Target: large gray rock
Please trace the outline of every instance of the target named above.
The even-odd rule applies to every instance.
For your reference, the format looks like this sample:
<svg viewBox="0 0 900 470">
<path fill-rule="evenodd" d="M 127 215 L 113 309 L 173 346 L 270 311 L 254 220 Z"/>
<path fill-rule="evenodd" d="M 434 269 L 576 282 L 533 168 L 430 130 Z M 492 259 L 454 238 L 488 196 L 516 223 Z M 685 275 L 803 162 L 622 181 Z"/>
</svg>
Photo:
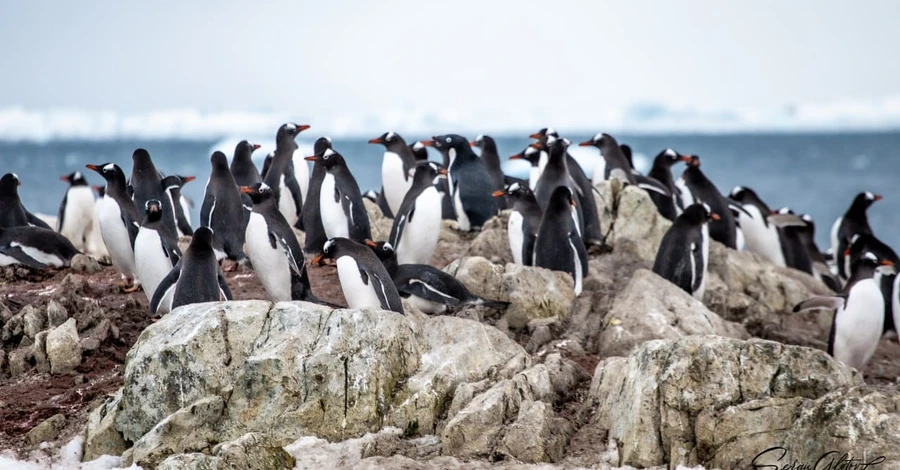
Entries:
<svg viewBox="0 0 900 470">
<path fill-rule="evenodd" d="M 66 322 L 50 331 L 46 339 L 46 353 L 50 363 L 50 371 L 54 374 L 61 374 L 73 372 L 76 367 L 80 365 L 82 357 L 79 337 L 76 326 L 76 322 L 74 318 L 70 318 Z"/>
<path fill-rule="evenodd" d="M 389 237 L 393 223 L 393 219 L 385 217 L 380 208 L 373 202 L 367 199 L 363 200 L 365 207 L 370 222 L 371 234 L 374 240 L 379 241 L 386 241 Z"/>
<path fill-rule="evenodd" d="M 628 355 L 645 342 L 654 339 L 674 339 L 689 335 L 714 335 L 745 339 L 750 337 L 741 325 L 724 320 L 716 314 L 708 310 L 703 304 L 681 289 L 650 271 L 639 268 L 634 274 L 626 288 L 617 296 L 611 309 L 606 316 L 599 340 L 599 354 L 604 357 Z"/>
<path fill-rule="evenodd" d="M 31 445 L 37 445 L 43 442 L 47 442 L 56 438 L 64 427 L 66 423 L 66 417 L 62 414 L 56 414 L 34 427 L 27 433 L 26 438 Z"/>
<path fill-rule="evenodd" d="M 481 230 L 470 244 L 464 256 L 479 256 L 487 259 L 494 263 L 504 264 L 513 262 L 513 257 L 510 248 L 507 227 L 510 211 L 505 209 L 499 216 L 491 218 L 483 225 Z"/>
<path fill-rule="evenodd" d="M 92 411 L 85 426 L 83 456 L 83 461 L 91 461 L 103 455 L 120 455 L 128 448 L 122 436 L 115 428 L 115 413 L 122 399 L 122 393 L 120 389 L 113 397 Z"/>
<path fill-rule="evenodd" d="M 607 244 L 615 250 L 627 253 L 640 259 L 652 262 L 655 258 L 662 238 L 672 223 L 661 216 L 646 191 L 634 186 L 624 186 L 617 180 L 600 182 L 596 187 L 595 199 L 601 224 L 601 231 L 604 235 Z"/>
<path fill-rule="evenodd" d="M 47 327 L 47 316 L 45 312 L 30 305 L 24 307 L 20 313 L 23 315 L 23 332 L 26 337 L 33 338 Z"/>
<path fill-rule="evenodd" d="M 744 341 L 712 336 L 690 336 L 675 340 L 649 341 L 627 358 L 616 357 L 600 362 L 595 372 L 585 409 L 592 410 L 593 422 L 580 430 L 588 433 L 593 427 L 608 431 L 608 437 L 621 443 L 619 459 L 621 463 L 640 467 L 665 464 L 705 465 L 710 459 L 707 446 L 709 428 L 696 416 L 713 413 L 756 400 L 773 399 L 798 399 L 815 400 L 837 389 L 861 384 L 862 380 L 858 373 L 834 360 L 822 351 L 759 340 Z M 761 425 L 776 428 L 783 426 L 783 421 L 766 418 Z"/>
<path fill-rule="evenodd" d="M 199 400 L 165 418 L 136 442 L 130 451 L 123 456 L 123 465 L 128 466 L 133 463 L 145 468 L 153 468 L 168 456 L 181 453 L 209 450 L 221 439 L 214 428 L 221 418 L 224 408 L 224 402 L 220 396 L 210 396 Z"/>
<path fill-rule="evenodd" d="M 288 470 L 294 468 L 295 459 L 281 447 L 273 443 L 262 434 L 254 433 L 249 433 L 233 441 L 217 445 L 213 450 L 211 455 L 199 453 L 181 454 L 170 456 L 156 467 L 157 470 L 228 470 L 232 469 L 253 470 Z"/>
</svg>

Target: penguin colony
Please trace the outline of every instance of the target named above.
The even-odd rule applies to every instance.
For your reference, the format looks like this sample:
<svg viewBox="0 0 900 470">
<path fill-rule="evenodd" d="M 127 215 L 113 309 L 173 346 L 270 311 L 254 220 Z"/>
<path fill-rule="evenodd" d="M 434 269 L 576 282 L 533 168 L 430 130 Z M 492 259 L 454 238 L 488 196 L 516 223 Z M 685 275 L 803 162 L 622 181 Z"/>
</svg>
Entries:
<svg viewBox="0 0 900 470">
<path fill-rule="evenodd" d="M 700 157 L 665 148 L 655 158 L 647 176 L 634 169 L 631 148 L 603 132 L 578 145 L 598 149 L 604 160 L 590 179 L 568 150 L 572 143 L 548 127 L 529 136 L 536 141 L 510 158 L 531 163 L 528 180 L 504 176 L 496 143 L 490 136 L 479 135 L 472 141 L 453 133 L 411 143 L 392 130 L 368 141 L 384 147 L 381 192 L 362 192 L 346 161 L 327 136 L 316 139 L 313 156 L 300 155 L 295 138 L 310 126 L 285 123 L 276 130 L 276 148 L 259 171 L 250 157 L 261 145 L 241 140 L 230 159 L 220 151 L 212 154 L 198 228 L 191 225 L 188 202 L 181 194 L 182 186 L 194 180 L 194 176 L 162 175 L 145 149 L 134 150 L 130 177 L 115 163 L 86 164 L 85 168 L 99 174 L 107 184 L 91 188 L 80 170 L 60 178 L 69 185 L 59 209 L 54 229 L 26 209 L 18 195 L 19 178 L 10 172 L 0 178 L 0 266 L 19 264 L 33 269 L 64 268 L 82 251 L 109 260 L 121 274 L 126 293 L 143 289 L 155 317 L 187 304 L 233 298 L 222 269 L 253 269 L 272 301 L 308 301 L 337 307 L 319 299 L 311 291 L 307 265 L 334 263 L 347 304 L 353 308 L 378 308 L 403 314 L 402 297 L 427 314 L 443 314 L 470 303 L 502 311 L 508 304 L 474 295 L 455 278 L 430 264 L 444 219 L 455 220 L 459 231 L 476 231 L 502 210 L 509 210 L 508 242 L 515 263 L 565 272 L 572 277 L 574 293 L 579 296 L 588 268 L 588 254 L 604 251 L 604 241 L 594 196 L 596 182 L 615 179 L 646 191 L 661 215 L 673 222 L 659 248 L 652 271 L 702 301 L 706 283 L 710 240 L 755 253 L 772 264 L 808 272 L 834 291 L 834 295 L 814 297 L 798 304 L 793 311 L 824 308 L 834 312 L 828 352 L 844 363 L 862 369 L 873 355 L 879 339 L 900 324 L 900 281 L 897 254 L 872 233 L 866 210 L 882 196 L 862 191 L 830 229 L 831 245 L 825 253 L 814 242 L 815 226 L 811 216 L 769 206 L 749 187 L 736 187 L 726 196 L 703 174 Z M 371 199 L 393 223 L 388 240 L 373 241 L 363 198 Z M 176 243 L 179 236 L 192 236 L 184 254 Z M 441 162 L 428 161 L 428 147 L 440 152 Z M 294 228 L 305 231 L 305 246 L 301 247 Z M 678 164 L 686 165 L 679 179 L 672 176 Z"/>
</svg>

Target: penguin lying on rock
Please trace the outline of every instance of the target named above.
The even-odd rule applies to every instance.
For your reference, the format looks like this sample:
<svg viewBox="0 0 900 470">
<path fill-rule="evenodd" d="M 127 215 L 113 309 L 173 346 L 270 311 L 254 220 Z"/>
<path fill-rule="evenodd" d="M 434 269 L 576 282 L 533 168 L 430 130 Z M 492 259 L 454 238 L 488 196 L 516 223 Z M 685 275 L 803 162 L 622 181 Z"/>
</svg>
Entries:
<svg viewBox="0 0 900 470">
<path fill-rule="evenodd" d="M 25 226 L 17 227 L 0 227 L 0 266 L 6 266 L 20 264 L 36 269 L 44 269 L 48 267 L 67 267 L 75 255 L 80 253 L 67 238 L 54 231 L 39 227 Z"/>
<path fill-rule="evenodd" d="M 393 311 L 402 314 L 404 313 L 399 294 L 384 265 L 376 256 L 369 247 L 346 238 L 330 238 L 323 247 L 323 253 L 313 260 L 313 264 L 320 265 L 324 259 L 332 259 L 336 261 L 338 275 L 345 298 L 350 308 L 373 308 Z"/>
</svg>

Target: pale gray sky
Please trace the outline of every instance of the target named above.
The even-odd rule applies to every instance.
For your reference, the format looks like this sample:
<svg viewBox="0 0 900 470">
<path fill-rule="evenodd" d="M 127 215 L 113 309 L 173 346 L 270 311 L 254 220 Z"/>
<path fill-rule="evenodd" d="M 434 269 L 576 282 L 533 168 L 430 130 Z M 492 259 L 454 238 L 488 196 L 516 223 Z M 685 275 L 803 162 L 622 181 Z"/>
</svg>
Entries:
<svg viewBox="0 0 900 470">
<path fill-rule="evenodd" d="M 4 2 L 0 9 L 0 40 L 3 71 L 0 75 L 0 107 L 21 106 L 28 110 L 65 107 L 122 112 L 143 112 L 174 107 L 207 110 L 289 110 L 303 116 L 332 116 L 344 113 L 375 113 L 388 109 L 446 111 L 532 113 L 547 109 L 586 115 L 643 101 L 719 107 L 776 106 L 843 99 L 875 99 L 900 93 L 900 62 L 895 58 L 900 41 L 900 2 L 892 1 L 616 1 L 482 1 L 425 2 L 416 0 L 356 1 L 162 1 L 85 1 L 71 2 Z"/>
</svg>

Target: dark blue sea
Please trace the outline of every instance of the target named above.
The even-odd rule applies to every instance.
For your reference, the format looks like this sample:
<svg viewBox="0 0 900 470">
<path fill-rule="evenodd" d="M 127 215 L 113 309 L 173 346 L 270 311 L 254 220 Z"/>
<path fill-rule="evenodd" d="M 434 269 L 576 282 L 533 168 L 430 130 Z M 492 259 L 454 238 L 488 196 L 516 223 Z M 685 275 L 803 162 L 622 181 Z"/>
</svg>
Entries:
<svg viewBox="0 0 900 470">
<path fill-rule="evenodd" d="M 811 214 L 817 223 L 817 240 L 823 250 L 829 246 L 828 233 L 835 219 L 846 210 L 855 194 L 861 191 L 871 191 L 885 197 L 869 209 L 869 218 L 876 236 L 896 248 L 900 247 L 900 186 L 900 132 L 881 133 L 682 135 L 616 135 L 619 141 L 635 148 L 637 168 L 646 171 L 652 158 L 663 148 L 672 147 L 680 152 L 701 156 L 703 170 L 725 194 L 738 184 L 752 188 L 773 208 L 788 206 L 798 212 Z M 130 173 L 132 151 L 139 146 L 148 149 L 160 171 L 169 174 L 196 175 L 198 180 L 184 187 L 184 194 L 195 202 L 193 220 L 196 224 L 209 167 L 209 156 L 214 149 L 221 149 L 230 156 L 238 139 L 225 139 L 218 141 L 182 141 L 168 140 L 146 141 L 53 141 L 44 143 L 0 142 L 0 173 L 15 172 L 22 179 L 20 194 L 29 211 L 56 214 L 67 186 L 58 177 L 76 170 L 83 170 L 91 184 L 103 184 L 100 176 L 84 168 L 84 164 L 114 162 Z M 367 145 L 367 138 L 333 138 L 335 148 L 344 155 L 362 190 L 379 189 L 382 146 Z M 495 136 L 502 156 L 512 155 L 523 149 L 530 141 L 524 133 L 520 136 Z M 588 148 L 578 148 L 575 155 L 590 176 L 598 151 Z M 253 156 L 260 163 L 266 152 L 273 147 L 272 137 L 256 139 L 264 148 Z M 527 167 L 509 164 L 505 169 L 518 177 L 527 175 Z M 314 134 L 307 139 L 300 139 L 301 148 L 310 149 Z M 565 136 L 576 142 L 587 139 L 588 135 Z M 676 166 L 674 173 L 677 178 L 684 167 Z"/>
</svg>

